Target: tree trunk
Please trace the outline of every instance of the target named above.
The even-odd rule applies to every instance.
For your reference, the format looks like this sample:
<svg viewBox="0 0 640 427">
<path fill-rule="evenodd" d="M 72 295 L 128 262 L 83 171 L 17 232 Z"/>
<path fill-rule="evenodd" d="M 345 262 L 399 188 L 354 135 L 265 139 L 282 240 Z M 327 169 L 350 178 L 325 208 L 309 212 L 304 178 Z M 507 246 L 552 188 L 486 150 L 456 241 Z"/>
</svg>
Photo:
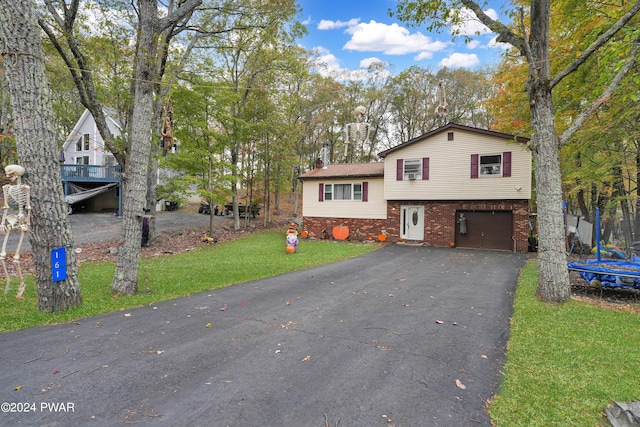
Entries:
<svg viewBox="0 0 640 427">
<path fill-rule="evenodd" d="M 636 240 L 640 240 L 640 190 L 637 184 L 636 192 L 635 209 L 634 234 Z M 639 183 L 640 183 L 640 144 L 637 144 L 636 149 L 636 157 L 635 161 L 636 171 L 636 183 Z"/>
<path fill-rule="evenodd" d="M 533 144 L 538 212 L 539 238 L 538 256 L 540 277 L 536 293 L 542 300 L 549 302 L 565 302 L 570 296 L 570 285 L 567 265 L 563 216 L 560 165 L 553 107 L 550 90 L 542 90 L 532 98 L 531 112 L 534 131 Z"/>
<path fill-rule="evenodd" d="M 115 273 L 111 288 L 115 292 L 131 296 L 137 291 L 139 262 L 141 245 L 143 208 L 146 203 L 148 169 L 153 121 L 153 103 L 154 97 L 153 84 L 155 77 L 155 69 L 158 31 L 157 14 L 157 2 L 153 0 L 139 0 L 139 41 L 136 64 L 135 94 L 132 118 L 130 151 L 123 182 L 124 202 L 122 224 L 122 242 L 119 250 Z"/>
<path fill-rule="evenodd" d="M 31 223 L 30 239 L 35 269 L 39 309 L 47 311 L 63 311 L 82 304 L 71 229 L 66 212 L 60 169 L 57 159 L 58 153 L 54 129 L 54 120 L 38 24 L 33 1 L 0 0 L 0 46 L 10 93 L 15 121 L 15 132 L 19 161 L 26 171 L 23 183 L 30 185 Z M 53 283 L 51 259 L 52 249 L 66 248 L 66 280 Z"/>
<path fill-rule="evenodd" d="M 561 170 L 559 156 L 559 143 L 555 126 L 555 116 L 550 83 L 549 32 L 550 0 L 540 0 L 531 4 L 531 35 L 528 50 L 529 75 L 528 80 L 530 108 L 533 132 L 532 149 L 534 158 L 538 212 L 539 238 L 538 256 L 539 264 L 539 281 L 536 292 L 537 296 L 547 302 L 564 302 L 570 298 L 570 284 L 566 258 L 566 244 L 562 205 Z"/>
</svg>

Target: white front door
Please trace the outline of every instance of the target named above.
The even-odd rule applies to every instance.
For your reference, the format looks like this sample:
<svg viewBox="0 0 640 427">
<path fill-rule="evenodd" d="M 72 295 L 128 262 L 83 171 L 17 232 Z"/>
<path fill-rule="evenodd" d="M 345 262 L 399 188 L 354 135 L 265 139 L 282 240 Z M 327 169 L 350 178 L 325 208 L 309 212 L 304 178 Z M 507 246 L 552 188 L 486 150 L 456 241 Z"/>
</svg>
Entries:
<svg viewBox="0 0 640 427">
<path fill-rule="evenodd" d="M 400 233 L 400 238 L 407 240 L 417 240 L 422 241 L 424 238 L 424 206 L 401 206 Z"/>
</svg>

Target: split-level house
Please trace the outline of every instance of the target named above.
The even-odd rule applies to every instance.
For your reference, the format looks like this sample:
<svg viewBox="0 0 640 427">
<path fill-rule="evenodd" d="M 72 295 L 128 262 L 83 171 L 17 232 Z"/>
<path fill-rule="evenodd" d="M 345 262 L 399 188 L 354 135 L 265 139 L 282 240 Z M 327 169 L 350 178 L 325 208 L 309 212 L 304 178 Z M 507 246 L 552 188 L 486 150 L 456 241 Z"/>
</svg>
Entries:
<svg viewBox="0 0 640 427">
<path fill-rule="evenodd" d="M 121 211 L 121 168 L 117 163 L 112 153 L 106 148 L 93 117 L 89 111 L 85 110 L 64 143 L 60 151 L 61 172 L 64 185 L 65 197 L 71 214 L 76 208 L 95 212 L 106 211 Z M 117 118 L 116 111 L 108 108 L 104 108 L 107 124 L 111 132 L 115 136 L 121 135 L 122 126 Z"/>
<path fill-rule="evenodd" d="M 361 164 L 317 164 L 316 168 L 300 176 L 303 183 L 303 226 L 313 237 L 330 237 L 333 227 L 340 225 L 349 227 L 351 239 L 374 239 L 383 231 L 388 241 L 399 241 L 429 245 L 507 250 L 526 253 L 528 247 L 529 225 L 529 202 L 532 192 L 532 157 L 527 145 L 528 139 L 507 134 L 451 123 L 380 153 L 381 162 Z"/>
</svg>

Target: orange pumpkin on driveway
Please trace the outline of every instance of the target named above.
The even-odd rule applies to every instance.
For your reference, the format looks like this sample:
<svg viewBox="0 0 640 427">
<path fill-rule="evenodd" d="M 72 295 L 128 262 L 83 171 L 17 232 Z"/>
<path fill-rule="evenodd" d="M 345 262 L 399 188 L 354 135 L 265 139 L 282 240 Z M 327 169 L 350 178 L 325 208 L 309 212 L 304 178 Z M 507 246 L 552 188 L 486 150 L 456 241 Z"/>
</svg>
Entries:
<svg viewBox="0 0 640 427">
<path fill-rule="evenodd" d="M 348 238 L 349 234 L 349 228 L 347 227 L 342 224 L 334 227 L 332 233 L 333 237 L 337 240 L 345 240 Z"/>
</svg>

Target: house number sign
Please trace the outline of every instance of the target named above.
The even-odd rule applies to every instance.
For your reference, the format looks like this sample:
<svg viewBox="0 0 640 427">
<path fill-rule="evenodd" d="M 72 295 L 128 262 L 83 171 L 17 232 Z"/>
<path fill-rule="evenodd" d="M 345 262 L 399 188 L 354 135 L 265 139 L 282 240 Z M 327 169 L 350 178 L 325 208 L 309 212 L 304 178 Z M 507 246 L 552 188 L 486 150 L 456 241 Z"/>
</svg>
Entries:
<svg viewBox="0 0 640 427">
<path fill-rule="evenodd" d="M 57 248 L 52 250 L 51 256 L 52 274 L 52 281 L 57 282 L 66 280 L 67 276 L 66 263 L 66 248 L 62 247 L 63 248 Z"/>
</svg>

